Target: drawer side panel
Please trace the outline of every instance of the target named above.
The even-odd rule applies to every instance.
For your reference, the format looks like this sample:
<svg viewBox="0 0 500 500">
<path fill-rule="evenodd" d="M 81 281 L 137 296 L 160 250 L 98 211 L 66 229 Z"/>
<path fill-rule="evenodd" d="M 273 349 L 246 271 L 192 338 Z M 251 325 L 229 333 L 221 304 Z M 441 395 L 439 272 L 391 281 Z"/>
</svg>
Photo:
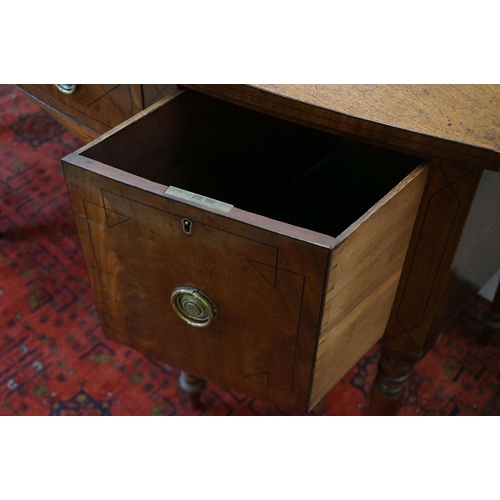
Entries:
<svg viewBox="0 0 500 500">
<path fill-rule="evenodd" d="M 363 218 L 346 232 L 342 241 L 333 251 L 329 274 L 319 341 L 316 357 L 310 403 L 311 409 L 382 336 L 389 317 L 427 174 L 427 167 L 418 167 Z"/>
</svg>

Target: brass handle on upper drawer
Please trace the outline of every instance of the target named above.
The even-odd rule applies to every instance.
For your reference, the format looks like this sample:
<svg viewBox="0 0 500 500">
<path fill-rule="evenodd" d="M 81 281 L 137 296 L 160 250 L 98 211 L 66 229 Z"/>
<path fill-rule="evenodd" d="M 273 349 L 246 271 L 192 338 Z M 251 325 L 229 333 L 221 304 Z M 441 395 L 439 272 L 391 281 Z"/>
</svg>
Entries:
<svg viewBox="0 0 500 500">
<path fill-rule="evenodd" d="M 61 92 L 68 95 L 72 94 L 76 91 L 77 85 L 78 84 L 55 84 L 56 88 Z"/>
<path fill-rule="evenodd" d="M 178 287 L 173 292 L 171 298 L 171 304 L 176 314 L 189 325 L 197 327 L 206 327 L 216 319 L 218 312 L 215 306 L 206 295 L 192 287 Z"/>
</svg>

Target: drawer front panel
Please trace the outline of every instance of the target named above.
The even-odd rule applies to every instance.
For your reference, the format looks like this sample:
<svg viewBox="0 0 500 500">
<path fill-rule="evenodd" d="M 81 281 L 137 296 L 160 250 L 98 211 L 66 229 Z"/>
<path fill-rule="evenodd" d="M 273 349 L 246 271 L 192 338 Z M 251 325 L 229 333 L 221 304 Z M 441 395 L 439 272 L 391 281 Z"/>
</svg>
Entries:
<svg viewBox="0 0 500 500">
<path fill-rule="evenodd" d="M 319 327 L 322 296 L 330 253 L 329 249 L 248 225 L 169 198 L 111 180 L 81 168 L 65 164 L 65 172 L 100 318 L 106 334 L 146 354 L 202 377 L 213 379 L 228 387 L 300 409 L 306 409 L 314 354 Z M 183 322 L 171 308 L 170 299 L 173 289 L 182 286 L 194 287 L 209 297 L 218 309 L 218 318 L 206 328 L 196 328 Z M 191 235 L 183 231 L 183 217 L 191 220 Z"/>
<path fill-rule="evenodd" d="M 77 85 L 75 92 L 69 95 L 63 93 L 57 89 L 55 85 L 47 84 L 36 85 L 36 88 L 72 108 L 85 114 L 107 127 L 114 127 L 132 116 L 140 110 L 141 106 L 134 105 L 134 98 L 132 86 L 128 84 L 99 84 Z"/>
<path fill-rule="evenodd" d="M 38 84 L 34 85 L 20 85 L 20 88 L 48 107 L 53 109 L 90 128 L 98 133 L 102 133 L 119 124 L 139 112 L 143 107 L 141 90 L 140 85 L 122 84 L 87 84 L 77 85 L 76 90 L 71 94 L 63 94 L 54 84 Z"/>
</svg>

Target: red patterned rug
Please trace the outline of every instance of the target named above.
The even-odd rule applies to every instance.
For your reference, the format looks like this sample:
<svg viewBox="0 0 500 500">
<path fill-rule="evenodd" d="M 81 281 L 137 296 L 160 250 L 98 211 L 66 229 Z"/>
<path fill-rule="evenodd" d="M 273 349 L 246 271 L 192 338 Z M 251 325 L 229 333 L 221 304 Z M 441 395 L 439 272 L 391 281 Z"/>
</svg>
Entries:
<svg viewBox="0 0 500 500">
<path fill-rule="evenodd" d="M 60 158 L 81 146 L 81 142 L 11 85 L 0 85 L 0 415 L 292 415 L 289 411 L 259 400 L 229 391 L 210 382 L 202 396 L 203 409 L 191 411 L 185 394 L 178 387 L 178 371 L 104 337 L 97 319 L 83 259 L 61 170 Z M 442 334 L 435 347 L 417 367 L 410 380 L 400 415 L 500 415 L 500 343 L 498 336 L 488 348 L 477 345 L 478 323 L 463 314 Z M 375 348 L 355 366 L 314 410 L 310 415 L 363 415 L 366 409 L 370 386 L 375 374 L 379 351 Z M 489 304 L 477 296 L 474 307 L 479 314 Z"/>
</svg>

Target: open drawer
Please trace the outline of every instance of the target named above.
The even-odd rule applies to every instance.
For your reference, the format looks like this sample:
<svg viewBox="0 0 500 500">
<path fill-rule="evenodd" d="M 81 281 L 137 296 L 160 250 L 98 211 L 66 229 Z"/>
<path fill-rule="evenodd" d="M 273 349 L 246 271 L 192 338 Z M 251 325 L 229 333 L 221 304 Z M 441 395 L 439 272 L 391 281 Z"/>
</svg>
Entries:
<svg viewBox="0 0 500 500">
<path fill-rule="evenodd" d="M 301 410 L 312 408 L 351 367 L 382 337 L 391 309 L 428 170 L 416 158 L 366 146 L 225 102 L 190 90 L 180 90 L 62 160 L 100 321 L 107 335 L 143 353 L 195 375 L 215 381 L 231 389 Z"/>
</svg>

